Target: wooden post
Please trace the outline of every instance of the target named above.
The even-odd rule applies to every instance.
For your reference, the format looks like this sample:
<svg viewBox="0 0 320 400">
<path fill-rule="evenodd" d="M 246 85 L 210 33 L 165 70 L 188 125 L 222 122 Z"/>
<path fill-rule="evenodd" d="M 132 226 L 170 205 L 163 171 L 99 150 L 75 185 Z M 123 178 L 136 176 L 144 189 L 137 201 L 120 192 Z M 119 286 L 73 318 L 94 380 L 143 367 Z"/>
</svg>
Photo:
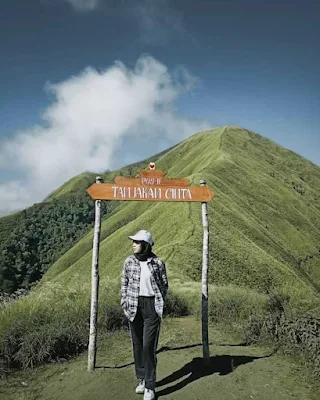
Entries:
<svg viewBox="0 0 320 400">
<path fill-rule="evenodd" d="M 98 305 L 99 285 L 99 247 L 100 239 L 101 217 L 101 200 L 95 200 L 95 216 L 94 237 L 93 242 L 92 265 L 92 278 L 91 282 L 92 284 L 91 299 L 90 322 L 89 344 L 88 349 L 88 371 L 90 372 L 94 371 L 96 359 L 96 350 L 97 328 Z M 104 178 L 97 176 L 96 179 L 96 183 L 102 183 Z"/>
<path fill-rule="evenodd" d="M 204 363 L 208 363 L 210 360 L 210 356 L 208 334 L 208 275 L 209 253 L 209 229 L 207 207 L 207 203 L 202 201 L 202 212 L 203 234 L 203 251 L 202 274 L 202 333 L 203 355 Z M 206 186 L 206 181 L 201 179 L 200 184 L 202 186 Z"/>
<path fill-rule="evenodd" d="M 88 350 L 88 371 L 93 371 L 95 367 L 96 349 L 96 341 L 98 302 L 99 278 L 98 267 L 99 249 L 100 229 L 101 225 L 100 214 L 100 204 L 101 200 L 155 201 L 202 202 L 203 240 L 202 288 L 202 328 L 203 358 L 205 363 L 209 362 L 210 358 L 208 334 L 208 272 L 209 250 L 209 231 L 207 209 L 207 203 L 215 195 L 206 185 L 205 179 L 200 181 L 201 187 L 189 186 L 190 181 L 186 179 L 176 179 L 164 178 L 166 171 L 154 171 L 154 164 L 150 163 L 150 170 L 143 170 L 139 172 L 141 178 L 126 177 L 115 177 L 115 183 L 102 183 L 102 177 L 96 177 L 96 183 L 91 185 L 86 191 L 95 201 L 95 223 L 92 262 L 92 288 L 89 343 Z"/>
</svg>

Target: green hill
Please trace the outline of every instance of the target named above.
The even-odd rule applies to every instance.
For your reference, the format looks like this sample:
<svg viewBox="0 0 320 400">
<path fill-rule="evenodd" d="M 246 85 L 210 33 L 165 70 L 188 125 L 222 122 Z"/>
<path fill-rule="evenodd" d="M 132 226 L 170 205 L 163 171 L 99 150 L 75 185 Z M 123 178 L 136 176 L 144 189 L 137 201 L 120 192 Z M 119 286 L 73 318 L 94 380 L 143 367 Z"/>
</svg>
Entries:
<svg viewBox="0 0 320 400">
<path fill-rule="evenodd" d="M 227 126 L 194 135 L 172 148 L 145 161 L 123 169 L 103 174 L 105 182 L 112 182 L 115 175 L 135 176 L 140 169 L 147 168 L 149 160 L 155 161 L 157 169 L 168 170 L 167 177 L 188 177 L 193 185 L 198 185 L 203 177 L 216 196 L 207 204 L 210 227 L 210 257 L 209 276 L 210 316 L 212 320 L 241 323 L 254 316 L 261 317 L 274 303 L 275 298 L 285 302 L 288 317 L 310 314 L 317 317 L 319 308 L 320 264 L 320 168 L 298 155 L 257 134 L 241 128 Z M 192 312 L 197 313 L 199 309 L 202 260 L 202 236 L 201 203 L 188 203 L 119 202 L 112 211 L 103 216 L 100 250 L 100 326 L 108 329 L 121 313 L 119 309 L 119 279 L 124 259 L 132 250 L 127 236 L 143 228 L 152 231 L 155 243 L 154 251 L 166 261 L 173 309 L 182 302 Z M 81 350 L 86 342 L 91 283 L 92 229 L 87 229 L 75 245 L 61 255 L 45 274 L 39 284 L 24 298 L 5 307 L 1 317 L 0 332 L 3 338 L 16 337 L 2 352 L 9 358 L 15 356 L 15 363 L 24 366 L 44 361 L 49 358 L 38 351 L 36 357 L 29 349 L 43 341 L 43 354 L 56 354 L 56 342 L 73 347 L 72 353 Z M 94 179 L 94 174 L 85 174 L 70 181 L 51 195 L 48 201 L 73 193 L 90 185 Z M 22 351 L 33 355 L 28 358 Z M 37 341 L 33 338 L 36 329 Z"/>
<path fill-rule="evenodd" d="M 192 183 L 198 185 L 201 178 L 205 178 L 209 187 L 214 190 L 216 197 L 208 203 L 210 227 L 210 282 L 218 285 L 231 283 L 252 288 L 263 293 L 281 287 L 290 291 L 303 291 L 305 297 L 318 292 L 320 285 L 320 204 L 319 200 L 320 186 L 320 168 L 297 155 L 256 134 L 239 128 L 225 127 L 213 131 L 196 134 L 156 159 L 157 168 L 169 171 L 167 177 L 188 177 Z M 200 280 L 202 245 L 201 210 L 199 204 L 136 202 L 127 202 L 118 207 L 102 224 L 102 238 L 100 250 L 100 264 L 102 279 L 109 277 L 116 278 L 120 272 L 124 255 L 131 250 L 126 236 L 143 226 L 155 233 L 155 250 L 166 260 L 171 277 L 181 281 Z M 52 279 L 56 282 L 72 282 L 73 274 L 80 274 L 84 282 L 89 281 L 92 240 L 91 231 L 49 269 L 44 281 Z"/>
</svg>

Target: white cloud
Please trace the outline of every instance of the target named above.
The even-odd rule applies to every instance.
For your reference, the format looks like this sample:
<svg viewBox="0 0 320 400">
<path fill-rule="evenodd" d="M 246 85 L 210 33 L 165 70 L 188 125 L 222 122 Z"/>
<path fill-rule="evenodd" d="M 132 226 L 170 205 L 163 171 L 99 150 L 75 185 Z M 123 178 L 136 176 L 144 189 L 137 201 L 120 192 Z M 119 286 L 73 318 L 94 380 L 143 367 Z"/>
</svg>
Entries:
<svg viewBox="0 0 320 400">
<path fill-rule="evenodd" d="M 196 80 L 184 69 L 180 68 L 170 74 L 165 66 L 149 56 L 142 56 L 137 62 L 134 68 L 130 69 L 120 62 L 103 71 L 99 72 L 92 68 L 87 68 L 80 74 L 57 84 L 46 84 L 46 90 L 55 96 L 55 100 L 42 115 L 43 124 L 17 133 L 10 139 L 3 139 L 0 148 L 0 167 L 3 171 L 2 176 L 8 173 L 24 177 L 0 184 L 0 214 L 5 214 L 43 200 L 51 192 L 72 177 L 84 171 L 100 172 L 148 157 L 173 145 L 192 134 L 209 128 L 209 124 L 177 116 L 174 105 L 180 96 L 194 87 Z"/>
<path fill-rule="evenodd" d="M 73 6 L 75 10 L 80 11 L 91 11 L 97 8 L 99 1 L 100 0 L 65 0 Z"/>
</svg>

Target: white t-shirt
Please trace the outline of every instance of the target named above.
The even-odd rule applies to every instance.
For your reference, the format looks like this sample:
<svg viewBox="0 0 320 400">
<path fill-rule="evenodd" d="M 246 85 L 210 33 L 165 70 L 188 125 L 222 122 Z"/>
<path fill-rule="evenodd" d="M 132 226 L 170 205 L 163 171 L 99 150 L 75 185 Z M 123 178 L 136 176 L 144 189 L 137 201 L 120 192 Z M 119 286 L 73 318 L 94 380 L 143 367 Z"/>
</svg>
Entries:
<svg viewBox="0 0 320 400">
<path fill-rule="evenodd" d="M 140 279 L 140 286 L 139 295 L 142 296 L 146 296 L 148 297 L 155 296 L 154 290 L 153 290 L 151 282 L 151 273 L 147 264 L 147 261 L 140 261 L 141 270 Z"/>
</svg>

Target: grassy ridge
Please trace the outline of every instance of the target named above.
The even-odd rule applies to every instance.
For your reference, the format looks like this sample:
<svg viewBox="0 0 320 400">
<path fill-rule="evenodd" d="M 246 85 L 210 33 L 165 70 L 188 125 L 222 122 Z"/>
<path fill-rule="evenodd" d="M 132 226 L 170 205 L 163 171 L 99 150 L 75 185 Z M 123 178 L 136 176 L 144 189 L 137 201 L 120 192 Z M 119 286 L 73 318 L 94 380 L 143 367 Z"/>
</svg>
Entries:
<svg viewBox="0 0 320 400">
<path fill-rule="evenodd" d="M 102 224 L 102 238 L 100 246 L 100 261 L 101 279 L 119 277 L 124 257 L 130 253 L 131 249 L 127 236 L 131 234 L 142 226 L 146 226 L 154 233 L 156 245 L 155 249 L 168 263 L 170 254 L 173 258 L 173 252 L 179 251 L 179 246 L 183 246 L 190 237 L 195 236 L 195 228 L 199 231 L 201 240 L 201 229 L 200 220 L 201 216 L 199 204 L 136 202 L 128 202 L 123 204 L 108 218 Z M 181 145 L 159 157 L 157 161 L 157 168 L 169 171 L 167 176 L 187 176 L 193 180 L 193 175 L 200 167 L 204 168 L 209 162 L 207 154 L 203 163 L 202 156 L 210 144 L 213 150 L 210 154 L 213 160 L 218 157 L 221 129 L 214 137 L 214 142 L 212 147 L 212 138 L 208 134 L 203 141 L 203 137 L 200 141 L 196 135 Z M 89 279 L 91 258 L 92 238 L 88 235 L 79 242 L 76 249 L 70 251 L 74 256 L 74 264 L 69 267 L 58 280 L 62 279 L 64 283 L 72 281 L 72 277 L 75 272 L 80 273 L 84 280 Z M 190 262 L 186 265 L 184 256 L 175 269 L 169 270 L 169 274 L 177 275 L 186 281 L 185 271 L 190 269 Z M 196 252 L 195 260 L 200 261 L 201 253 L 201 246 L 197 251 L 196 246 L 192 246 L 192 252 Z M 49 275 L 56 275 L 55 270 L 61 267 L 53 265 L 48 272 Z M 82 244 L 88 248 L 87 252 L 82 250 Z M 195 158 L 191 149 L 200 155 Z M 169 166 L 173 164 L 173 173 Z M 115 251 L 115 249 L 125 249 L 122 251 Z M 196 213 L 197 221 L 193 220 Z M 119 223 L 123 226 L 119 230 Z M 175 170 L 183 172 L 178 174 Z M 59 260 L 57 265 L 61 265 Z"/>
</svg>

